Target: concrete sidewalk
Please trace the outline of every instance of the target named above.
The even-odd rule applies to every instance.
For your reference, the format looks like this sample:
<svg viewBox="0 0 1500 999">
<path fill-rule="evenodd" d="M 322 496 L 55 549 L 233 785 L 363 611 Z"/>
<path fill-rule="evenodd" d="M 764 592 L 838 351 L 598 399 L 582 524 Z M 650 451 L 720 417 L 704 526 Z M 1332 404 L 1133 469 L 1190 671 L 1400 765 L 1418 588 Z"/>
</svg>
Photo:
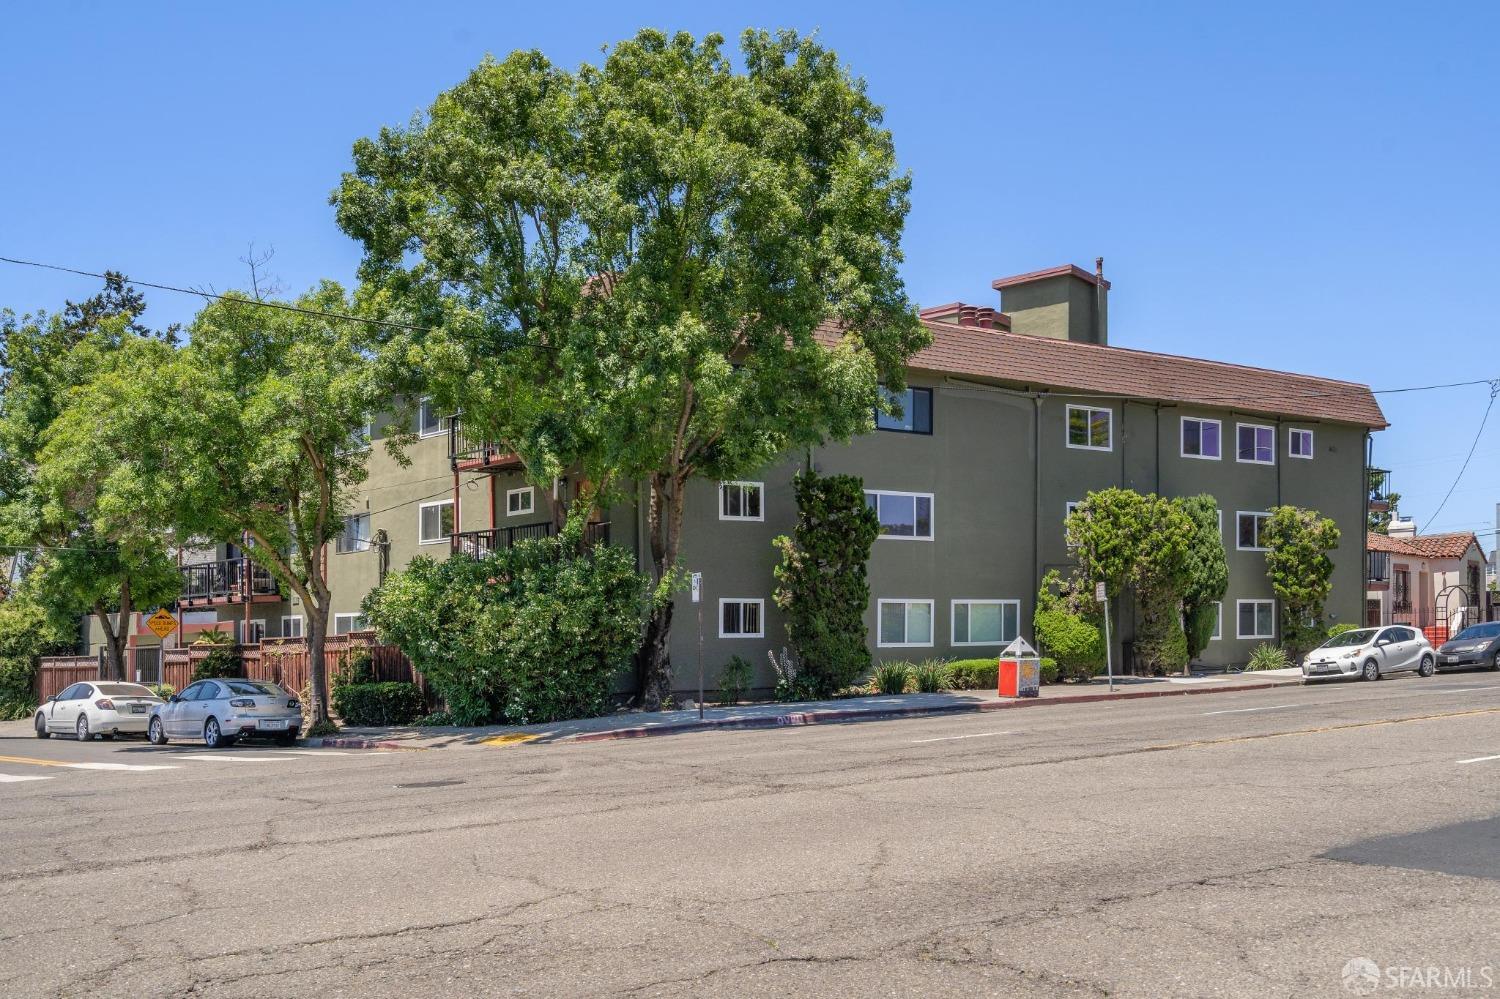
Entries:
<svg viewBox="0 0 1500 999">
<path fill-rule="evenodd" d="M 955 691 L 932 694 L 881 695 L 795 703 L 756 703 L 727 708 L 707 707 L 701 721 L 695 708 L 661 712 L 623 711 L 602 717 L 526 726 L 345 728 L 336 736 L 303 740 L 306 746 L 323 747 L 420 750 L 471 746 L 586 742 L 677 734 L 718 729 L 745 729 L 838 723 L 1154 697 L 1249 691 L 1302 684 L 1300 669 L 1184 678 L 1117 678 L 1113 694 L 1102 677 L 1089 684 L 1043 685 L 1038 698 L 1001 698 L 991 691 Z"/>
</svg>

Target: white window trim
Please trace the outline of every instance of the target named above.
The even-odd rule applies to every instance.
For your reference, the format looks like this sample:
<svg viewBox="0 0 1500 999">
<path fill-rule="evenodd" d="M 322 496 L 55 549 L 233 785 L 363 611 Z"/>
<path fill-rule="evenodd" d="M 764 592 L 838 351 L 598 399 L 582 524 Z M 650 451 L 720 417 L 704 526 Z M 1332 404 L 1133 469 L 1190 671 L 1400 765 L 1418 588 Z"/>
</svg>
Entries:
<svg viewBox="0 0 1500 999">
<path fill-rule="evenodd" d="M 907 492 L 892 490 L 865 488 L 865 495 L 877 495 L 877 518 L 878 516 L 878 496 L 890 496 L 924 498 L 929 499 L 929 535 L 925 536 L 916 535 L 910 536 L 895 535 L 880 533 L 877 537 L 877 541 L 881 540 L 930 542 L 934 541 L 936 532 L 935 515 L 936 506 L 934 493 Z"/>
<path fill-rule="evenodd" d="M 1179 433 L 1179 455 L 1183 458 L 1199 460 L 1222 460 L 1223 440 L 1223 428 L 1221 420 L 1207 418 L 1183 416 L 1180 420 Z M 1185 451 L 1185 425 L 1189 420 L 1202 424 L 1214 424 L 1218 429 L 1219 455 L 1190 454 Z M 1200 428 L 1200 447 L 1201 449 L 1202 436 Z"/>
<path fill-rule="evenodd" d="M 1263 465 L 1274 465 L 1276 457 L 1275 452 L 1275 442 L 1276 438 L 1274 426 L 1249 423 L 1236 423 L 1236 440 L 1235 444 L 1236 462 L 1241 463 Z M 1270 432 L 1272 454 L 1270 460 L 1263 461 L 1255 458 L 1246 459 L 1239 456 L 1239 437 L 1240 429 L 1251 428 L 1259 430 L 1266 430 Z"/>
<path fill-rule="evenodd" d="M 1314 430 L 1307 428 L 1288 427 L 1287 457 L 1307 460 L 1314 459 L 1315 441 L 1315 434 Z M 1309 453 L 1303 454 L 1296 453 L 1292 447 L 1292 441 L 1298 434 L 1307 434 Z"/>
<path fill-rule="evenodd" d="M 348 526 L 349 521 L 363 518 L 371 522 L 370 527 L 373 535 L 373 524 L 371 514 L 367 512 L 346 515 L 339 534 L 335 539 L 335 554 L 349 554 L 369 551 L 373 545 L 373 537 L 366 537 L 361 545 L 345 548 L 341 547 L 343 535 Z"/>
<path fill-rule="evenodd" d="M 1065 504 L 1065 510 L 1064 521 L 1081 505 L 1082 501 L 1067 501 Z"/>
<path fill-rule="evenodd" d="M 340 622 L 344 620 L 348 620 L 352 623 L 356 620 L 365 616 L 359 612 L 352 612 L 350 613 L 336 613 L 334 616 L 334 634 L 346 634 L 358 629 L 351 628 L 341 631 L 340 628 Z"/>
<path fill-rule="evenodd" d="M 283 615 L 281 618 L 281 637 L 285 638 L 292 637 L 306 637 L 305 625 L 305 621 L 302 615 Z M 288 635 L 287 622 L 294 621 L 298 622 L 297 631 L 297 635 Z"/>
<path fill-rule="evenodd" d="M 1241 517 L 1249 515 L 1268 518 L 1271 514 L 1266 511 L 1236 511 L 1236 550 L 1243 551 L 1263 552 L 1268 550 L 1265 546 L 1256 547 L 1247 547 L 1240 544 L 1239 522 Z M 1257 539 L 1261 533 L 1257 530 Z"/>
<path fill-rule="evenodd" d="M 418 524 L 418 545 L 426 545 L 439 544 L 450 541 L 451 535 L 445 535 L 435 538 L 426 538 L 422 536 L 424 513 L 429 508 L 446 506 L 453 507 L 455 502 L 450 499 L 419 503 Z M 457 532 L 457 523 L 455 514 L 454 523 L 454 531 Z"/>
<path fill-rule="evenodd" d="M 933 599 L 915 598 L 890 598 L 877 600 L 876 618 L 877 648 L 920 648 L 933 647 L 935 639 L 935 603 Z M 906 642 L 894 643 L 881 640 L 880 633 L 881 609 L 887 604 L 900 604 L 908 606 L 915 604 L 926 604 L 929 609 L 929 620 L 934 626 L 930 629 L 934 639 L 927 642 Z M 903 633 L 909 633 L 909 621 L 903 618 Z"/>
<path fill-rule="evenodd" d="M 1090 406 L 1079 404 L 1067 404 L 1065 408 L 1064 430 L 1065 444 L 1069 449 L 1086 450 L 1100 452 L 1109 452 L 1113 450 L 1113 409 L 1104 407 Z M 1108 414 L 1108 435 L 1109 443 L 1103 447 L 1089 444 L 1075 444 L 1071 442 L 1070 434 L 1071 414 L 1074 410 L 1080 410 L 1088 412 L 1102 412 Z"/>
<path fill-rule="evenodd" d="M 264 620 L 258 619 L 252 619 L 244 623 L 245 633 L 243 637 L 245 644 L 260 644 L 264 640 L 266 629 Z"/>
<path fill-rule="evenodd" d="M 429 431 L 422 430 L 422 423 L 421 410 L 424 405 L 430 404 L 432 400 L 430 396 L 423 396 L 419 401 L 417 418 L 419 438 L 428 438 L 439 436 L 443 433 L 442 416 L 437 414 L 437 429 Z"/>
<path fill-rule="evenodd" d="M 1274 599 L 1258 598 L 1236 600 L 1236 635 L 1237 639 L 1262 640 L 1274 640 L 1276 627 L 1276 603 Z M 1240 608 L 1246 604 L 1271 604 L 1271 634 L 1247 634 L 1240 632 L 1240 625 L 1241 617 Z"/>
<path fill-rule="evenodd" d="M 506 491 L 506 517 L 521 516 L 535 513 L 535 489 L 532 485 Z M 526 508 L 513 510 L 511 501 L 513 496 L 527 495 L 528 499 L 528 504 Z"/>
<path fill-rule="evenodd" d="M 1222 545 L 1224 529 L 1224 512 L 1221 506 L 1216 511 L 1218 519 L 1218 528 Z"/>
<path fill-rule="evenodd" d="M 1220 641 L 1222 638 L 1222 630 L 1223 601 L 1216 601 L 1216 626 L 1213 634 L 1210 636 L 1209 641 Z"/>
<path fill-rule="evenodd" d="M 763 482 L 744 480 L 726 480 L 719 483 L 718 497 L 719 507 L 719 520 L 724 521 L 753 522 L 763 522 L 765 518 L 765 490 Z M 759 490 L 759 515 L 755 516 L 740 515 L 736 516 L 726 514 L 724 500 L 726 487 L 753 488 Z"/>
<path fill-rule="evenodd" d="M 1001 647 L 1008 644 L 1003 638 L 995 642 L 971 641 L 959 642 L 956 637 L 956 610 L 958 605 L 1000 606 L 1013 605 L 1016 609 L 1016 619 L 1018 632 L 1020 624 L 1020 601 L 1013 599 L 955 598 L 950 601 L 950 645 L 957 647 Z M 972 616 L 969 628 L 972 635 Z M 1002 630 L 1004 616 L 1002 611 Z"/>
<path fill-rule="evenodd" d="M 750 639 L 763 638 L 765 630 L 765 602 L 763 598 L 728 597 L 719 599 L 718 626 L 718 637 L 722 639 L 738 639 L 743 638 Z M 757 618 L 759 629 L 756 633 L 743 632 L 735 633 L 725 633 L 724 628 L 723 608 L 726 603 L 741 604 L 756 604 L 758 608 Z"/>
</svg>

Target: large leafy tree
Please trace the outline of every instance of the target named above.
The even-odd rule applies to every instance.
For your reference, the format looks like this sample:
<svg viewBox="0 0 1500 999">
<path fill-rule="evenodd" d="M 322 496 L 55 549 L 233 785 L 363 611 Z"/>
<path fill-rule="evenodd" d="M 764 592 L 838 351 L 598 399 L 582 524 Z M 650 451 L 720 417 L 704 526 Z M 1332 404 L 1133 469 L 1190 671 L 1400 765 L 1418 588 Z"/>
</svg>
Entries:
<svg viewBox="0 0 1500 999">
<path fill-rule="evenodd" d="M 794 33 L 746 32 L 741 41 L 745 72 L 735 72 L 719 38 L 644 32 L 614 47 L 600 65 L 564 72 L 533 51 L 482 64 L 460 85 L 440 96 L 424 119 L 355 144 L 353 167 L 334 196 L 340 225 L 366 248 L 362 271 L 370 304 L 432 329 L 393 343 L 391 350 L 422 365 L 438 403 L 461 409 L 472 434 L 502 442 L 540 483 L 562 473 L 579 476 L 575 512 L 583 513 L 633 483 L 644 493 L 650 561 L 658 589 L 638 660 L 644 704 L 655 708 L 670 691 L 671 592 L 679 557 L 688 481 L 742 476 L 788 449 L 864 432 L 879 401 L 877 383 L 902 388 L 905 360 L 926 342 L 897 272 L 909 188 L 877 106 L 832 52 Z"/>
<path fill-rule="evenodd" d="M 32 591 L 57 624 L 91 613 L 98 621 L 105 639 L 107 676 L 124 679 L 126 645 L 135 610 L 165 603 L 176 597 L 180 580 L 167 552 L 172 539 L 152 489 L 139 490 L 135 503 L 117 504 L 97 484 L 118 454 L 97 448 L 94 441 L 58 441 L 57 424 L 79 387 L 103 373 L 131 368 L 128 360 L 138 349 L 170 349 L 177 339 L 177 327 L 157 331 L 140 322 L 146 300 L 121 275 L 110 272 L 101 292 L 81 302 L 69 302 L 59 314 L 17 317 L 8 312 L 0 317 L 0 541 L 8 551 L 34 551 Z M 82 462 L 100 470 L 98 476 L 86 481 L 70 480 L 69 470 Z"/>
<path fill-rule="evenodd" d="M 1192 522 L 1193 529 L 1186 549 L 1186 583 L 1182 599 L 1182 613 L 1186 635 L 1188 660 L 1196 658 L 1207 646 L 1212 637 L 1218 615 L 1218 605 L 1227 590 L 1228 571 L 1219 518 L 1219 508 L 1213 496 L 1204 494 L 1178 499 L 1176 502 Z"/>
<path fill-rule="evenodd" d="M 117 453 L 120 468 L 77 466 L 77 481 L 105 473 L 101 486 L 109 490 L 117 479 L 153 484 L 170 502 L 170 519 L 186 535 L 236 542 L 248 537 L 247 554 L 300 599 L 306 611 L 313 722 L 327 721 L 327 680 L 322 658 L 332 604 L 327 572 L 328 545 L 341 532 L 354 487 L 364 480 L 367 447 L 358 433 L 389 400 L 375 358 L 372 326 L 340 318 L 351 308 L 339 286 L 327 283 L 291 303 L 297 312 L 234 296 L 207 306 L 193 322 L 189 347 L 140 362 L 133 376 L 101 377 L 85 386 L 61 420 L 70 436 L 97 444 L 92 454 Z M 386 437 L 391 454 L 403 461 L 407 434 Z"/>
<path fill-rule="evenodd" d="M 1271 510 L 1260 534 L 1265 547 L 1267 574 L 1280 607 L 1283 644 L 1295 659 L 1318 644 L 1324 636 L 1323 614 L 1332 586 L 1333 563 L 1327 554 L 1339 545 L 1341 533 L 1335 522 L 1316 511 L 1293 506 L 1280 506 Z"/>
</svg>

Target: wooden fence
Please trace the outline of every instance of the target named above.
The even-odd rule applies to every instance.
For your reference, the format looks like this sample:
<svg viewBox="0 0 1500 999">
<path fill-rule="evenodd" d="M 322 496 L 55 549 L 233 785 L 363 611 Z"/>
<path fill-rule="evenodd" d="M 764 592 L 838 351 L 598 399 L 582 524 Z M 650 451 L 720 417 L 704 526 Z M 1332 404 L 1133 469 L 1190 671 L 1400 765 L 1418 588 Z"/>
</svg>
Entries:
<svg viewBox="0 0 1500 999">
<path fill-rule="evenodd" d="M 299 695 L 310 682 L 308 649 L 304 638 L 267 638 L 262 643 L 228 647 L 242 660 L 244 677 L 276 683 Z M 324 653 L 325 671 L 331 682 L 334 674 L 345 668 L 347 658 L 354 650 L 364 648 L 370 651 L 375 681 L 415 682 L 426 693 L 425 681 L 398 647 L 376 644 L 373 630 L 326 637 Z M 76 682 L 100 679 L 99 661 L 93 657 L 44 657 L 38 670 L 36 687 L 39 700 L 44 700 Z M 203 645 L 192 645 L 162 651 L 161 681 L 180 691 L 190 683 L 193 672 L 214 647 Z"/>
</svg>

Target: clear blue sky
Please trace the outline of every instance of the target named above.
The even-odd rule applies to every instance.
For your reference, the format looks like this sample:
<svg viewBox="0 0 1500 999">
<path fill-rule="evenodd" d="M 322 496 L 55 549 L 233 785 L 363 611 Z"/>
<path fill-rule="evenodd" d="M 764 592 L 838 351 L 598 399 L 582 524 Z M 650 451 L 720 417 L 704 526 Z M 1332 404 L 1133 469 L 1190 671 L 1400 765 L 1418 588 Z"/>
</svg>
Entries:
<svg viewBox="0 0 1500 999">
<path fill-rule="evenodd" d="M 275 247 L 274 271 L 292 291 L 326 276 L 350 282 L 358 257 L 326 205 L 355 139 L 407 119 L 489 53 L 536 47 L 564 65 L 597 58 L 600 47 L 646 25 L 735 36 L 746 26 L 818 29 L 886 107 L 900 157 L 916 178 L 904 273 L 916 302 L 993 301 L 988 281 L 1002 275 L 1103 255 L 1112 282 L 1112 343 L 1352 379 L 1384 388 L 1500 375 L 1495 299 L 1500 207 L 1494 40 L 1500 33 L 1500 6 L 1488 3 L 1023 4 L 505 4 L 405 3 L 114 4 L 66 2 L 20 5 L 7 12 L 0 70 L 8 149 L 0 158 L 0 253 L 218 290 L 244 284 L 246 246 Z M 1500 412 L 1495 412 L 1469 471 L 1438 522 L 1429 522 L 1471 442 L 1488 391 L 1479 387 L 1381 399 L 1394 428 L 1376 436 L 1377 461 L 1395 469 L 1405 511 L 1428 529 L 1491 529 L 1500 492 Z M 97 282 L 0 265 L 0 304 L 25 312 L 91 293 Z M 190 318 L 195 300 L 156 292 L 149 317 L 162 323 Z"/>
</svg>

